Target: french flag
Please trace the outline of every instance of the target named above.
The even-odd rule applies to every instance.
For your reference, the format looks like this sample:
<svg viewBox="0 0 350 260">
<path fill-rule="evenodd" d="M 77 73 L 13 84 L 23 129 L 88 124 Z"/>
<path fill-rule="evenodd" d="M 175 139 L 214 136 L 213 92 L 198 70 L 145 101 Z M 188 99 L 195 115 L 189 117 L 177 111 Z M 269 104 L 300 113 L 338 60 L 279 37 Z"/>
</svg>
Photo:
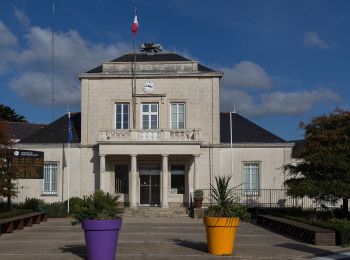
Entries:
<svg viewBox="0 0 350 260">
<path fill-rule="evenodd" d="M 138 28 L 138 24 L 137 15 L 135 15 L 132 27 L 132 32 L 135 36 Z"/>
</svg>

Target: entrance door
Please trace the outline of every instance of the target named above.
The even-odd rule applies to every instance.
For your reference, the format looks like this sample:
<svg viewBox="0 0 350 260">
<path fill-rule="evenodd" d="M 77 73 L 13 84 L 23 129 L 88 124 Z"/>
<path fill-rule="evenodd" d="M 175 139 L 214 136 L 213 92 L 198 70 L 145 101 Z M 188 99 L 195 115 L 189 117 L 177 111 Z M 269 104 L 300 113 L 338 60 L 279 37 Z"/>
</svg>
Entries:
<svg viewBox="0 0 350 260">
<path fill-rule="evenodd" d="M 145 166 L 140 168 L 140 204 L 144 206 L 159 206 L 160 204 L 160 171 L 159 166 Z"/>
</svg>

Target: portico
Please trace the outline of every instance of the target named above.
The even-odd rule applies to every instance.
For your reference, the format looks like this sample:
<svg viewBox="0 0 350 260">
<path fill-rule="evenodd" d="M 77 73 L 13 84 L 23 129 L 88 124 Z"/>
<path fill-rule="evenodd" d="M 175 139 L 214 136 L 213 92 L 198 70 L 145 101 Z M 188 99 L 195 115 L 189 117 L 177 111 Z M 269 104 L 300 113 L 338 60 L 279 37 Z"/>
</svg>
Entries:
<svg viewBox="0 0 350 260">
<path fill-rule="evenodd" d="M 99 180 L 100 178 L 100 189 L 107 192 L 121 194 L 123 200 L 125 204 L 131 207 L 148 206 L 159 206 L 163 208 L 167 208 L 173 205 L 188 205 L 189 201 L 190 192 L 197 188 L 199 180 L 198 161 L 200 154 L 200 149 L 198 144 L 184 145 L 170 145 L 142 144 L 126 145 L 105 143 L 99 145 L 100 169 Z"/>
</svg>

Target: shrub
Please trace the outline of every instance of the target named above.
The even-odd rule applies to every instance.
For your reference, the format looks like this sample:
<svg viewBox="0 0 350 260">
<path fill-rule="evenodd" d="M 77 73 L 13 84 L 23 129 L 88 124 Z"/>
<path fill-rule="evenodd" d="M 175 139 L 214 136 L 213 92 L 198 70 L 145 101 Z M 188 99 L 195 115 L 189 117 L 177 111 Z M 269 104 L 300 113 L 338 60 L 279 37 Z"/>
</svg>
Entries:
<svg viewBox="0 0 350 260">
<path fill-rule="evenodd" d="M 5 212 L 0 213 L 0 219 L 10 218 L 13 217 L 21 215 L 32 212 L 32 210 L 28 209 L 12 209 L 12 210 Z"/>
<path fill-rule="evenodd" d="M 70 198 L 69 202 L 70 210 L 70 214 L 75 214 L 77 209 L 82 205 L 83 201 L 83 199 L 78 197 L 73 197 L 71 198 Z M 68 201 L 67 200 L 63 203 L 65 203 L 65 207 L 67 208 Z"/>
<path fill-rule="evenodd" d="M 321 227 L 327 229 L 334 230 L 336 234 L 336 244 L 344 246 L 350 245 L 350 221 L 343 219 L 337 219 L 333 216 L 337 214 L 331 211 L 324 211 L 304 210 L 296 208 L 290 208 L 288 209 L 274 210 L 270 212 L 270 214 L 291 219 L 302 222 L 308 224 Z"/>
<path fill-rule="evenodd" d="M 65 203 L 61 202 L 53 202 L 55 203 L 46 204 L 44 208 L 45 211 L 48 217 L 66 217 L 68 216 L 67 209 Z"/>
<path fill-rule="evenodd" d="M 336 232 L 336 244 L 339 245 L 346 246 L 350 245 L 350 222 L 346 219 L 332 219 L 326 222 L 315 223 L 317 226 L 317 224 L 325 228 L 333 230 Z"/>
<path fill-rule="evenodd" d="M 27 196 L 23 204 L 21 204 L 21 207 L 24 209 L 29 209 L 35 211 L 42 211 L 45 204 L 43 200 L 35 198 L 29 198 Z"/>
</svg>

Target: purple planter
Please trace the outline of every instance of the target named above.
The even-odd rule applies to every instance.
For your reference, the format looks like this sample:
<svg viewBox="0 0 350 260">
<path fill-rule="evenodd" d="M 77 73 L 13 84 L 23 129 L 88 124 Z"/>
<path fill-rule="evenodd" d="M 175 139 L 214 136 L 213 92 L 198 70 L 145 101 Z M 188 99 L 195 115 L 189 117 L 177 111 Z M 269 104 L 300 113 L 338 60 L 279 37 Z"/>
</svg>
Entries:
<svg viewBox="0 0 350 260">
<path fill-rule="evenodd" d="M 81 223 L 82 227 L 84 230 L 86 244 L 87 248 L 88 258 L 90 260 L 114 260 L 115 258 L 117 246 L 118 234 L 122 224 L 122 219 L 115 219 L 113 220 L 83 220 Z"/>
</svg>

